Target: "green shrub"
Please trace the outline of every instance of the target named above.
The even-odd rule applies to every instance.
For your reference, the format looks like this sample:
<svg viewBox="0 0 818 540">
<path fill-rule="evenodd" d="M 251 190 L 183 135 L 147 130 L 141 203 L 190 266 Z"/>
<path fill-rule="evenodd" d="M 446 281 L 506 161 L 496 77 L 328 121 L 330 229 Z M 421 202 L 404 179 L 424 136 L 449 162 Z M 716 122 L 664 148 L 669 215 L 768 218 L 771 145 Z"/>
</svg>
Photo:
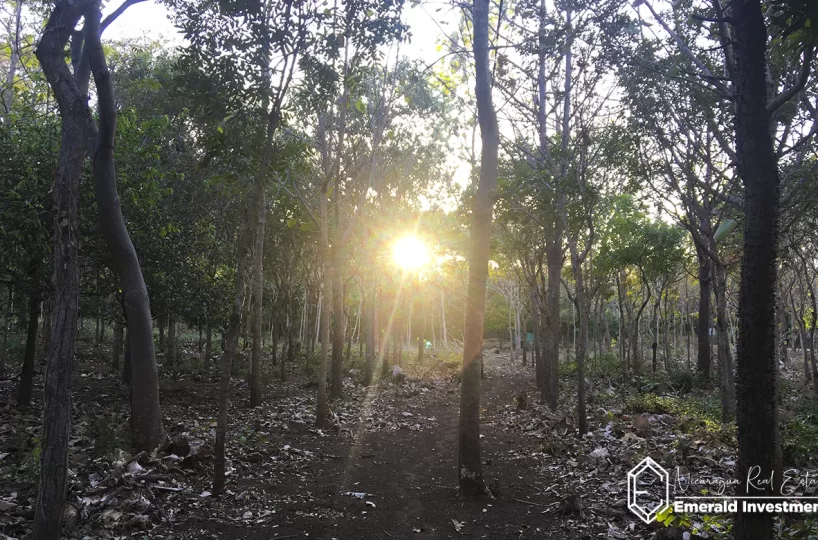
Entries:
<svg viewBox="0 0 818 540">
<path fill-rule="evenodd" d="M 635 414 L 641 414 L 645 413 L 652 414 L 670 414 L 673 410 L 673 404 L 671 398 L 662 397 L 652 393 L 646 393 L 644 394 L 638 394 L 628 397 L 626 400 L 624 412 Z"/>
<path fill-rule="evenodd" d="M 671 371 L 667 375 L 668 382 L 672 389 L 679 394 L 684 395 L 691 393 L 696 385 L 696 376 L 694 372 L 687 370 L 680 369 Z"/>
<path fill-rule="evenodd" d="M 617 355 L 613 353 L 605 353 L 595 357 L 592 356 L 587 363 L 586 361 L 588 376 L 592 379 L 615 379 L 622 375 L 622 366 Z"/>
</svg>

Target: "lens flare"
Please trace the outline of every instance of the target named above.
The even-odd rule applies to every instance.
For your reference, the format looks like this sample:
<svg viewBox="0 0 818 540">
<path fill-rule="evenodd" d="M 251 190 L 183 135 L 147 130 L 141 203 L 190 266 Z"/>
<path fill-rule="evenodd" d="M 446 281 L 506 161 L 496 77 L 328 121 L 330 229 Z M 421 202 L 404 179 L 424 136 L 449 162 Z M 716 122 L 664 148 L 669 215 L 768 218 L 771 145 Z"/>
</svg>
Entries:
<svg viewBox="0 0 818 540">
<path fill-rule="evenodd" d="M 425 245 L 416 236 L 409 236 L 398 239 L 393 246 L 393 259 L 396 264 L 403 269 L 408 270 L 414 270 L 426 265 L 429 261 L 429 255 Z"/>
</svg>

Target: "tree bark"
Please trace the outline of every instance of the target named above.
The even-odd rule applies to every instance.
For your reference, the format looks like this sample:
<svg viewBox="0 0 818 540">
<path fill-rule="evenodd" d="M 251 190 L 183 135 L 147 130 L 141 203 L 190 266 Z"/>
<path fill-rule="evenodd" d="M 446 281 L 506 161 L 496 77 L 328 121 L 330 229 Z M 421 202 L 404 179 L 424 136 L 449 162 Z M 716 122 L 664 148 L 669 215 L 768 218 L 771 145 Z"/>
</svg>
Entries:
<svg viewBox="0 0 818 540">
<path fill-rule="evenodd" d="M 12 285 L 9 285 L 7 290 L 8 294 L 7 303 L 7 307 L 3 312 L 3 316 L 0 320 L 0 332 L 2 332 L 2 337 L 0 337 L 0 381 L 6 378 L 6 361 L 8 346 L 8 339 L 9 329 L 13 307 L 13 289 Z"/>
<path fill-rule="evenodd" d="M 74 369 L 74 354 L 79 303 L 78 236 L 78 216 L 77 205 L 80 179 L 87 150 L 86 143 L 92 120 L 84 98 L 64 59 L 64 50 L 73 29 L 89 6 L 96 7 L 90 0 L 79 0 L 73 3 L 63 0 L 54 7 L 35 53 L 56 98 L 61 118 L 61 144 L 56 177 L 52 190 L 54 214 L 54 316 L 51 333 L 45 382 L 42 443 L 39 484 L 32 537 L 41 540 L 55 540 L 60 537 L 66 490 L 68 447 L 70 432 L 71 392 Z"/>
<path fill-rule="evenodd" d="M 211 357 L 212 353 L 212 329 L 209 323 L 206 328 L 205 335 L 205 343 L 203 357 L 203 362 L 202 362 L 205 372 L 208 372 L 210 368 Z"/>
<path fill-rule="evenodd" d="M 441 310 L 442 332 L 442 336 L 444 347 L 448 348 L 448 331 L 446 321 L 446 315 L 445 294 L 443 286 L 441 289 Z"/>
<path fill-rule="evenodd" d="M 735 381 L 732 355 L 730 349 L 726 295 L 727 281 L 727 271 L 723 264 L 714 263 L 713 269 L 716 304 L 717 345 L 721 391 L 722 422 L 726 424 L 733 421 L 735 417 Z"/>
<path fill-rule="evenodd" d="M 247 268 L 250 256 L 248 247 L 250 242 L 250 216 L 249 201 L 244 201 L 244 206 L 238 239 L 237 266 L 233 307 L 228 322 L 224 342 L 224 353 L 222 357 L 219 390 L 219 400 L 214 453 L 214 467 L 213 490 L 214 495 L 218 495 L 224 490 L 226 460 L 225 453 L 229 398 L 229 389 L 232 367 L 236 354 L 247 292 Z"/>
<path fill-rule="evenodd" d="M 775 361 L 775 290 L 776 286 L 779 191 L 779 172 L 770 132 L 765 81 L 767 70 L 765 54 L 767 34 L 759 0 L 735 0 L 731 5 L 731 17 L 733 22 L 736 150 L 737 170 L 744 184 L 745 219 L 739 300 L 738 376 L 737 380 L 738 458 L 737 477 L 745 480 L 751 469 L 756 467 L 760 478 L 770 478 L 780 470 L 780 455 L 778 425 L 777 368 Z M 774 538 L 772 513 L 746 513 L 739 511 L 736 518 L 734 532 L 736 540 L 770 540 Z M 737 494 L 758 495 L 771 495 L 780 483 L 780 478 L 767 489 L 751 489 L 742 480 Z"/>
<path fill-rule="evenodd" d="M 545 372 L 543 360 L 542 345 L 541 328 L 539 312 L 539 295 L 535 278 L 530 287 L 531 316 L 532 320 L 534 339 L 533 347 L 535 368 L 535 377 L 537 386 L 542 390 L 545 383 Z"/>
<path fill-rule="evenodd" d="M 475 90 L 482 144 L 479 183 L 473 201 L 473 215 L 469 261 L 469 281 L 466 305 L 460 409 L 458 467 L 460 493 L 466 496 L 475 496 L 484 493 L 485 489 L 482 473 L 480 438 L 480 381 L 486 288 L 490 248 L 492 213 L 496 192 L 498 169 L 499 130 L 493 104 L 489 60 L 489 0 L 473 0 L 473 43 L 476 79 Z"/>
<path fill-rule="evenodd" d="M 316 413 L 316 426 L 325 427 L 329 412 L 327 390 L 328 352 L 330 333 L 330 307 L 321 308 L 319 317 L 321 342 L 318 381 L 318 391 Z M 328 301 L 332 298 L 333 278 L 333 270 L 330 259 L 328 208 L 328 186 L 324 186 L 320 198 L 321 242 L 320 249 L 322 265 L 322 273 L 323 285 L 322 298 Z"/>
<path fill-rule="evenodd" d="M 373 379 L 375 367 L 375 351 L 376 319 L 375 315 L 376 307 L 377 279 L 373 273 L 371 281 L 367 310 L 368 314 L 366 318 L 366 364 L 364 382 L 365 387 L 371 385 Z"/>
<path fill-rule="evenodd" d="M 252 307 L 253 311 L 251 319 L 252 325 L 251 379 L 250 388 L 250 407 L 261 405 L 262 384 L 261 365 L 263 334 L 263 266 L 263 257 L 266 217 L 266 197 L 264 185 L 266 174 L 266 169 L 263 175 L 259 172 L 256 182 L 255 189 L 256 215 L 255 242 L 253 252 L 253 278 Z M 265 149 L 266 168 L 268 168 L 271 157 L 266 156 L 273 151 Z M 271 139 L 268 144 L 272 145 Z M 269 138 L 273 134 L 268 134 Z"/>
<path fill-rule="evenodd" d="M 165 333 L 167 322 L 167 317 L 164 313 L 157 318 L 158 330 L 159 330 L 158 337 L 158 352 L 165 353 L 166 351 Z"/>
<path fill-rule="evenodd" d="M 176 362 L 177 344 L 176 331 L 177 327 L 174 314 L 170 313 L 168 317 L 168 323 L 167 340 L 166 363 L 172 373 L 176 373 L 177 369 Z"/>
<path fill-rule="evenodd" d="M 711 273 L 712 263 L 709 257 L 706 253 L 699 253 L 699 260 L 698 277 L 700 286 L 699 293 L 699 312 L 697 338 L 698 342 L 697 361 L 697 371 L 701 376 L 705 382 L 709 382 L 710 378 L 711 365 L 710 355 L 711 357 L 710 338 L 711 316 L 710 298 L 711 292 Z"/>
<path fill-rule="evenodd" d="M 577 424 L 580 437 L 587 433 L 587 420 L 585 386 L 585 365 L 587 353 L 588 335 L 588 325 L 590 317 L 590 302 L 587 295 L 582 267 L 585 256 L 579 253 L 575 242 L 569 239 L 569 247 L 571 252 L 572 266 L 575 283 L 574 299 L 577 310 L 579 336 L 575 343 L 575 347 L 577 370 L 577 388 L 578 392 L 577 403 Z"/>
<path fill-rule="evenodd" d="M 116 112 L 113 86 L 100 39 L 99 23 L 95 20 L 94 24 L 96 31 L 89 32 L 86 37 L 86 46 L 97 91 L 99 114 L 99 129 L 92 155 L 96 199 L 99 211 L 99 225 L 109 249 L 118 274 L 131 337 L 132 396 L 131 407 L 133 441 L 137 449 L 151 451 L 159 444 L 163 431 L 159 399 L 158 375 L 155 355 L 151 313 L 148 295 L 139 262 L 122 214 L 117 192 L 114 159 L 114 144 L 116 128 Z M 91 18 L 98 20 L 101 16 L 97 10 Z"/>
<path fill-rule="evenodd" d="M 22 15 L 22 0 L 17 0 L 15 7 L 13 19 L 14 29 L 10 41 L 10 58 L 8 71 L 6 75 L 6 79 L 5 90 L 3 96 L 4 105 L 5 109 L 4 118 L 8 119 L 12 109 L 14 89 L 14 83 L 20 58 L 20 44 Z"/>
</svg>

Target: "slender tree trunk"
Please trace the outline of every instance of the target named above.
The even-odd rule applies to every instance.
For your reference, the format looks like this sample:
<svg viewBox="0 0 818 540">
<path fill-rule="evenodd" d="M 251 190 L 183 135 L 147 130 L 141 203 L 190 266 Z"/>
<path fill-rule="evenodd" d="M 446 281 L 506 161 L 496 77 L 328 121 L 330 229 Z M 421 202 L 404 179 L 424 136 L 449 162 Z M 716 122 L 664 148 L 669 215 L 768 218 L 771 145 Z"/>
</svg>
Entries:
<svg viewBox="0 0 818 540">
<path fill-rule="evenodd" d="M 342 381 L 343 375 L 344 320 L 344 288 L 342 282 L 342 257 L 340 246 L 331 248 L 331 254 L 333 258 L 333 274 L 332 317 L 332 359 L 330 399 L 341 399 L 343 391 Z"/>
<path fill-rule="evenodd" d="M 781 291 L 779 285 L 779 290 L 776 295 L 776 313 L 777 319 L 776 328 L 776 340 L 778 345 L 777 350 L 777 361 L 787 365 L 789 364 L 789 360 L 788 349 L 790 332 L 787 322 L 787 317 L 785 296 L 785 292 Z"/>
<path fill-rule="evenodd" d="M 417 334 L 418 344 L 418 351 L 417 360 L 418 366 L 421 366 L 423 361 L 425 340 L 424 330 L 425 326 L 425 312 L 422 299 L 420 295 L 419 284 L 418 282 L 417 314 L 418 326 Z"/>
<path fill-rule="evenodd" d="M 177 327 L 174 314 L 171 312 L 168 317 L 167 349 L 166 354 L 166 363 L 170 369 L 171 373 L 176 373 L 177 371 L 176 358 L 177 350 L 177 338 L 176 333 Z"/>
<path fill-rule="evenodd" d="M 585 283 L 582 269 L 584 256 L 579 254 L 575 242 L 569 238 L 569 245 L 571 253 L 572 265 L 575 283 L 575 290 L 574 294 L 579 326 L 578 338 L 575 342 L 575 349 L 577 369 L 577 388 L 578 392 L 577 403 L 577 424 L 580 437 L 587 433 L 587 420 L 585 386 L 585 365 L 587 353 L 588 335 L 588 325 L 590 317 L 590 303 L 586 297 Z"/>
<path fill-rule="evenodd" d="M 205 336 L 205 343 L 203 357 L 203 362 L 202 362 L 205 372 L 209 372 L 212 352 L 212 329 L 209 322 L 206 327 Z"/>
<path fill-rule="evenodd" d="M 652 371 L 654 375 L 657 371 L 657 356 L 659 333 L 659 312 L 661 305 L 661 290 L 660 294 L 653 306 L 653 325 L 652 348 Z"/>
<path fill-rule="evenodd" d="M 448 332 L 446 322 L 446 314 L 445 295 L 444 288 L 441 288 L 441 308 L 442 330 L 442 338 L 444 343 L 444 347 L 448 348 Z"/>
<path fill-rule="evenodd" d="M 17 0 L 15 5 L 13 22 L 14 26 L 14 30 L 11 36 L 10 45 L 10 58 L 8 71 L 6 75 L 6 82 L 3 96 L 5 109 L 4 118 L 8 118 L 12 108 L 14 89 L 14 84 L 18 66 L 20 59 L 20 45 L 22 13 L 22 0 Z"/>
<path fill-rule="evenodd" d="M 316 426 L 325 427 L 329 412 L 327 390 L 328 352 L 330 333 L 330 309 L 322 309 L 319 316 L 321 340 L 320 358 L 318 380 L 318 392 L 316 414 Z M 320 249 L 321 255 L 323 278 L 323 284 L 322 299 L 332 299 L 333 277 L 333 269 L 331 263 L 329 249 L 328 195 L 325 188 L 320 197 L 321 241 Z"/>
<path fill-rule="evenodd" d="M 0 380 L 6 379 L 6 361 L 8 346 L 8 337 L 11 318 L 13 307 L 13 289 L 12 285 L 9 285 L 7 291 L 8 291 L 7 304 L 7 309 L 3 312 L 3 316 L 0 320 L 0 332 L 2 332 L 2 336 L 0 336 Z"/>
<path fill-rule="evenodd" d="M 485 489 L 482 473 L 480 438 L 480 379 L 486 287 L 487 283 L 492 214 L 498 173 L 499 130 L 492 100 L 489 60 L 489 0 L 474 0 L 473 17 L 474 36 L 473 43 L 476 79 L 475 90 L 482 144 L 481 155 L 480 178 L 474 199 L 469 260 L 469 281 L 465 319 L 463 363 L 460 410 L 458 468 L 460 492 L 466 496 L 481 495 Z"/>
<path fill-rule="evenodd" d="M 38 273 L 36 270 L 32 274 L 32 283 L 29 295 L 29 303 L 26 345 L 18 389 L 17 398 L 17 406 L 26 408 L 30 406 L 33 390 L 34 365 L 36 353 L 37 337 L 39 327 L 40 305 L 41 307 L 39 282 Z"/>
<path fill-rule="evenodd" d="M 282 382 L 286 381 L 286 365 L 290 365 L 294 360 L 294 354 L 295 340 L 294 336 L 295 332 L 295 314 L 296 300 L 294 296 L 289 303 L 289 307 L 287 333 L 286 337 L 287 341 L 287 352 L 286 357 L 282 354 L 281 363 L 279 367 L 280 371 L 280 379 Z"/>
<path fill-rule="evenodd" d="M 264 276 L 263 257 L 266 217 L 267 210 L 264 183 L 266 179 L 266 170 L 269 166 L 271 150 L 265 149 L 265 157 L 266 165 L 262 165 L 265 173 L 260 173 L 256 179 L 255 191 L 256 213 L 255 242 L 253 252 L 253 281 L 252 285 L 253 313 L 251 318 L 252 326 L 251 378 L 250 389 L 250 406 L 255 407 L 261 405 L 262 389 L 261 364 L 263 337 L 263 288 Z M 266 145 L 271 146 L 273 141 L 269 140 Z M 269 133 L 267 138 L 272 137 L 273 133 Z"/>
<path fill-rule="evenodd" d="M 735 380 L 732 354 L 730 350 L 726 294 L 727 280 L 727 271 L 723 264 L 714 263 L 714 289 L 716 301 L 717 334 L 717 342 L 721 392 L 722 414 L 722 422 L 727 423 L 732 422 L 735 417 Z"/>
<path fill-rule="evenodd" d="M 316 332 L 315 339 L 313 343 L 316 345 L 320 344 L 321 336 L 321 317 L 323 309 L 324 301 L 323 288 L 322 288 L 318 296 L 316 312 Z"/>
<path fill-rule="evenodd" d="M 370 291 L 367 308 L 366 341 L 366 365 L 364 383 L 367 387 L 372 383 L 375 367 L 375 358 L 376 350 L 375 346 L 376 324 L 375 310 L 376 310 L 377 279 L 374 275 L 371 279 Z"/>
<path fill-rule="evenodd" d="M 816 301 L 816 296 L 814 282 L 814 276 L 810 276 L 807 269 L 806 260 L 801 258 L 804 265 L 805 275 L 811 310 L 810 331 L 805 347 L 805 351 L 808 347 L 810 364 L 812 372 L 813 389 L 816 396 L 818 396 L 818 361 L 816 361 L 815 347 L 816 345 L 815 335 L 818 324 L 818 304 Z"/>
<path fill-rule="evenodd" d="M 95 321 L 94 340 L 94 345 L 95 349 L 98 349 L 100 345 L 100 316 L 98 312 L 94 317 Z"/>
<path fill-rule="evenodd" d="M 344 335 L 345 333 L 346 345 L 346 351 L 344 355 L 344 358 L 348 365 L 350 360 L 352 340 L 355 330 L 354 326 L 352 331 L 345 330 Z M 349 315 L 347 315 L 346 322 L 345 326 L 348 328 L 350 326 Z"/>
<path fill-rule="evenodd" d="M 99 129 L 92 157 L 95 185 L 95 196 L 99 211 L 99 224 L 119 276 L 125 309 L 127 313 L 132 352 L 131 365 L 133 387 L 131 406 L 132 434 L 136 449 L 151 451 L 159 444 L 163 432 L 159 399 L 158 376 L 155 354 L 149 299 L 137 255 L 125 225 L 117 192 L 113 150 L 116 128 L 116 113 L 113 88 L 100 39 L 99 32 L 90 32 L 87 37 L 86 46 L 97 91 L 99 114 Z"/>
<path fill-rule="evenodd" d="M 619 313 L 618 336 L 618 345 L 620 361 L 623 372 L 623 381 L 627 381 L 628 369 L 628 365 L 625 356 L 626 347 L 625 328 L 625 321 L 624 300 L 625 296 L 624 281 L 621 276 L 624 271 L 617 274 L 616 281 L 617 279 L 618 309 Z"/>
<path fill-rule="evenodd" d="M 731 16 L 733 29 L 736 145 L 737 170 L 744 183 L 745 221 L 739 299 L 739 314 L 737 409 L 739 447 L 737 473 L 738 479 L 746 479 L 751 469 L 758 472 L 758 478 L 771 478 L 781 469 L 778 426 L 777 367 L 775 360 L 775 302 L 779 193 L 779 174 L 770 131 L 765 83 L 767 34 L 759 0 L 735 0 L 731 5 Z M 740 510 L 735 521 L 734 535 L 737 540 L 769 540 L 773 539 L 773 513 L 745 513 Z M 772 495 L 780 483 L 780 477 L 765 489 L 754 489 L 741 481 L 737 495 Z"/>
<path fill-rule="evenodd" d="M 167 315 L 162 313 L 157 319 L 159 333 L 158 338 L 158 352 L 162 353 L 166 353 L 166 344 L 165 333 L 167 322 Z"/>
<path fill-rule="evenodd" d="M 226 460 L 225 453 L 229 398 L 229 389 L 232 367 L 236 354 L 241 324 L 247 292 L 247 267 L 249 262 L 250 222 L 249 201 L 243 201 L 244 206 L 238 239 L 237 266 L 235 281 L 234 301 L 224 337 L 224 352 L 221 362 L 221 368 L 219 388 L 219 402 L 214 453 L 214 465 L 213 494 L 218 495 L 224 490 Z"/>
<path fill-rule="evenodd" d="M 537 386 L 542 390 L 544 384 L 545 372 L 543 360 L 542 348 L 541 327 L 539 313 L 539 303 L 536 279 L 530 285 L 531 316 L 534 334 L 534 348 L 535 378 Z"/>
<path fill-rule="evenodd" d="M 698 277 L 700 285 L 699 296 L 699 314 L 697 339 L 698 337 L 697 371 L 702 377 L 704 381 L 710 381 L 710 362 L 711 351 L 710 340 L 711 314 L 710 302 L 711 294 L 711 271 L 712 263 L 707 254 L 701 253 L 699 256 L 699 272 Z"/>
<path fill-rule="evenodd" d="M 79 243 L 77 206 L 80 178 L 87 151 L 87 138 L 91 132 L 91 116 L 83 98 L 85 93 L 79 89 L 64 59 L 64 52 L 70 33 L 64 29 L 74 29 L 80 18 L 90 7 L 94 9 L 97 5 L 87 0 L 80 0 L 73 3 L 61 0 L 52 11 L 35 53 L 57 100 L 61 118 L 61 144 L 56 177 L 52 190 L 54 217 L 54 313 L 45 379 L 43 423 L 39 484 L 32 537 L 41 540 L 56 540 L 60 537 L 66 490 L 68 451 L 70 431 L 71 393 L 74 370 L 79 294 L 78 248 Z"/>
</svg>

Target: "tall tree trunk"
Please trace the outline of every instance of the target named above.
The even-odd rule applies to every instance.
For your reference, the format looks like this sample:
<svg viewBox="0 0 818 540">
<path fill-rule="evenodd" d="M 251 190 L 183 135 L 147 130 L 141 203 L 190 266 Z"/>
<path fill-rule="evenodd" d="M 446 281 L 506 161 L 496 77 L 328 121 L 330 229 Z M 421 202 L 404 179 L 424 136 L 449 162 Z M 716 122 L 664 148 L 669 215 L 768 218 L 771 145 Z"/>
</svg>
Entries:
<svg viewBox="0 0 818 540">
<path fill-rule="evenodd" d="M 711 271 L 712 263 L 709 257 L 706 253 L 699 253 L 699 260 L 698 277 L 700 286 L 699 295 L 699 313 L 697 339 L 698 341 L 697 364 L 697 371 L 706 382 L 710 380 L 711 362 L 710 332 L 711 322 L 711 310 L 710 306 L 711 290 Z"/>
<path fill-rule="evenodd" d="M 132 434 L 136 449 L 151 451 L 159 444 L 163 432 L 159 399 L 158 375 L 155 355 L 151 313 L 148 295 L 137 255 L 126 227 L 118 197 L 113 153 L 116 128 L 116 112 L 113 87 L 100 39 L 100 31 L 87 33 L 86 46 L 97 91 L 99 114 L 99 130 L 92 156 L 95 185 L 95 196 L 99 211 L 99 224 L 119 276 L 124 306 L 127 313 L 132 352 L 131 363 L 133 389 L 131 405 Z M 101 17 L 97 12 L 94 17 Z"/>
<path fill-rule="evenodd" d="M 588 335 L 588 325 L 590 317 L 590 303 L 587 298 L 582 267 L 585 256 L 578 253 L 576 242 L 569 238 L 569 246 L 571 253 L 572 265 L 575 283 L 574 299 L 579 321 L 578 338 L 575 342 L 575 349 L 577 369 L 577 388 L 578 392 L 577 403 L 577 424 L 580 437 L 588 432 L 587 425 L 586 398 L 585 393 L 585 365 L 587 353 Z"/>
<path fill-rule="evenodd" d="M 653 306 L 653 312 L 652 359 L 652 373 L 656 374 L 657 368 L 657 355 L 659 335 L 659 312 L 661 305 L 661 296 L 662 290 Z"/>
<path fill-rule="evenodd" d="M 781 290 L 781 284 L 779 284 L 778 290 L 776 296 L 776 305 L 775 309 L 776 315 L 776 327 L 775 325 L 777 347 L 776 350 L 776 360 L 786 365 L 789 364 L 788 350 L 789 338 L 790 333 L 787 322 L 786 304 L 785 295 L 787 293 Z"/>
<path fill-rule="evenodd" d="M 166 363 L 172 374 L 177 372 L 176 358 L 177 350 L 177 338 L 176 334 L 177 326 L 174 314 L 170 313 L 168 317 L 167 349 L 166 354 Z"/>
<path fill-rule="evenodd" d="M 279 367 L 280 371 L 280 379 L 282 382 L 286 381 L 286 365 L 291 364 L 294 360 L 294 354 L 295 340 L 294 336 L 295 332 L 295 312 L 296 300 L 294 296 L 289 303 L 289 307 L 287 333 L 286 337 L 287 341 L 287 351 L 286 358 L 282 353 L 281 363 Z"/>
<path fill-rule="evenodd" d="M 364 382 L 365 386 L 369 386 L 372 382 L 375 368 L 375 356 L 376 352 L 375 347 L 376 322 L 375 311 L 376 310 L 377 278 L 373 274 L 371 281 L 367 310 L 368 314 L 366 318 L 366 364 Z"/>
<path fill-rule="evenodd" d="M 448 331 L 446 323 L 446 315 L 445 294 L 443 286 L 441 289 L 441 309 L 442 331 L 442 336 L 444 347 L 448 348 Z"/>
<path fill-rule="evenodd" d="M 166 353 L 166 337 L 165 333 L 167 324 L 167 314 L 163 314 L 157 317 L 158 331 L 159 329 L 158 338 L 158 353 Z"/>
<path fill-rule="evenodd" d="M 759 473 L 757 478 L 771 478 L 780 468 L 777 398 L 777 366 L 775 362 L 775 302 L 779 193 L 779 174 L 770 131 L 765 83 L 767 68 L 765 54 L 767 34 L 759 0 L 735 0 L 731 5 L 735 60 L 734 79 L 736 111 L 735 117 L 737 170 L 743 181 L 745 213 L 741 279 L 739 297 L 739 318 L 737 398 L 738 440 L 739 445 L 737 475 L 739 479 L 745 479 L 752 468 Z M 736 540 L 769 540 L 773 538 L 773 513 L 747 513 L 738 511 L 734 532 Z M 737 494 L 758 495 L 772 495 L 780 481 L 776 481 L 766 489 L 751 489 L 742 481 Z"/>
<path fill-rule="evenodd" d="M 14 26 L 14 30 L 10 34 L 10 56 L 8 72 L 6 73 L 5 89 L 3 93 L 3 98 L 5 110 L 3 117 L 7 119 L 11 112 L 12 108 L 14 89 L 14 84 L 18 66 L 20 59 L 20 44 L 22 21 L 22 0 L 17 0 L 15 5 L 13 22 Z"/>
<path fill-rule="evenodd" d="M 623 373 L 623 381 L 627 381 L 628 369 L 628 365 L 625 356 L 626 347 L 625 328 L 625 318 L 624 301 L 625 295 L 623 274 L 624 270 L 616 275 L 617 284 L 618 306 L 619 315 L 618 328 L 618 345 L 620 361 Z"/>
<path fill-rule="evenodd" d="M 206 372 L 209 372 L 212 352 L 212 328 L 208 322 L 205 333 L 205 344 L 203 356 L 203 367 Z"/>
<path fill-rule="evenodd" d="M 256 180 L 255 190 L 256 214 L 255 241 L 253 252 L 253 282 L 252 286 L 253 312 L 251 319 L 252 325 L 251 379 L 250 386 L 250 407 L 261 405 L 262 384 L 261 369 L 261 363 L 263 339 L 263 287 L 264 277 L 263 256 L 265 233 L 266 215 L 267 211 L 264 185 L 267 170 L 259 174 Z M 265 155 L 266 167 L 269 167 L 271 156 L 266 155 L 272 151 L 265 149 Z M 271 146 L 273 141 L 269 140 L 267 144 Z M 273 136 L 268 134 L 268 138 Z"/>
<path fill-rule="evenodd" d="M 530 285 L 530 291 L 531 313 L 534 337 L 533 347 L 535 368 L 535 378 L 537 386 L 542 389 L 545 383 L 545 372 L 543 360 L 542 346 L 541 327 L 539 312 L 539 296 L 535 279 Z"/>
<path fill-rule="evenodd" d="M 418 287 L 417 306 L 416 310 L 417 314 L 418 328 L 416 332 L 418 341 L 418 351 L 417 360 L 418 366 L 421 366 L 423 361 L 425 340 L 424 332 L 425 324 L 425 312 L 422 299 L 420 295 L 419 282 L 418 283 Z"/>
<path fill-rule="evenodd" d="M 814 282 L 814 276 L 811 276 L 807 268 L 806 260 L 802 258 L 809 297 L 811 311 L 811 315 L 809 327 L 809 335 L 806 341 L 805 350 L 808 349 L 810 364 L 812 375 L 813 389 L 816 396 L 818 396 L 818 361 L 816 361 L 815 347 L 816 345 L 815 335 L 818 324 L 818 304 L 816 301 L 816 296 Z"/>
<path fill-rule="evenodd" d="M 349 314 L 347 314 L 344 334 L 346 342 L 344 358 L 348 365 L 350 360 L 352 341 L 355 330 L 355 328 L 349 331 L 350 322 L 350 318 Z"/>
<path fill-rule="evenodd" d="M 229 399 L 229 390 L 232 367 L 236 354 L 247 292 L 247 267 L 249 262 L 250 224 L 250 214 L 249 201 L 243 201 L 244 208 L 238 237 L 237 262 L 237 269 L 235 279 L 234 301 L 224 337 L 224 353 L 222 357 L 219 387 L 219 399 L 214 452 L 214 465 L 213 494 L 218 495 L 224 490 L 226 461 L 225 453 Z"/>
<path fill-rule="evenodd" d="M 35 52 L 56 98 L 61 118 L 61 142 L 57 173 L 52 190 L 54 215 L 54 313 L 45 379 L 44 404 L 39 486 L 32 537 L 41 540 L 56 540 L 60 537 L 65 498 L 71 406 L 71 392 L 74 370 L 79 294 L 78 248 L 79 241 L 77 204 L 79 191 L 79 181 L 86 155 L 92 119 L 88 108 L 77 104 L 86 104 L 84 97 L 86 93 L 79 88 L 64 59 L 64 51 L 70 35 L 67 29 L 74 29 L 85 11 L 97 6 L 89 0 L 72 2 L 60 1 L 53 10 Z"/>
<path fill-rule="evenodd" d="M 40 291 L 38 273 L 35 269 L 32 275 L 32 280 L 31 289 L 29 293 L 29 306 L 27 324 L 27 336 L 25 349 L 17 396 L 17 405 L 20 407 L 29 407 L 33 391 L 33 381 L 38 329 L 39 329 L 40 301 Z"/>
<path fill-rule="evenodd" d="M 328 306 L 321 310 L 319 319 L 320 325 L 321 346 L 318 379 L 318 390 L 316 414 L 316 426 L 325 427 L 329 412 L 327 390 L 328 352 L 330 333 L 330 310 Z M 331 264 L 329 249 L 328 193 L 325 185 L 320 198 L 321 242 L 320 249 L 322 265 L 323 290 L 321 297 L 327 301 L 332 298 L 333 280 L 333 268 Z"/>
<path fill-rule="evenodd" d="M 714 290 L 716 301 L 717 344 L 721 391 L 722 419 L 724 423 L 732 422 L 735 417 L 735 381 L 732 355 L 730 349 L 726 295 L 727 281 L 727 271 L 723 264 L 714 263 L 713 269 L 714 279 Z"/>
<path fill-rule="evenodd" d="M 482 473 L 480 438 L 480 382 L 484 317 L 493 203 L 496 196 L 498 169 L 499 130 L 493 104 L 489 60 L 489 0 L 473 0 L 473 43 L 476 79 L 475 90 L 482 144 L 480 174 L 477 191 L 473 200 L 473 211 L 469 260 L 469 281 L 465 317 L 463 363 L 460 409 L 458 466 L 460 493 L 466 496 L 481 495 L 485 489 Z"/>
<path fill-rule="evenodd" d="M 11 318 L 13 307 L 13 289 L 12 285 L 9 285 L 7 290 L 8 294 L 7 301 L 7 307 L 3 312 L 2 320 L 0 318 L 0 332 L 2 332 L 2 336 L 0 336 L 0 381 L 6 378 L 6 361 L 8 346 L 8 337 Z"/>
</svg>

